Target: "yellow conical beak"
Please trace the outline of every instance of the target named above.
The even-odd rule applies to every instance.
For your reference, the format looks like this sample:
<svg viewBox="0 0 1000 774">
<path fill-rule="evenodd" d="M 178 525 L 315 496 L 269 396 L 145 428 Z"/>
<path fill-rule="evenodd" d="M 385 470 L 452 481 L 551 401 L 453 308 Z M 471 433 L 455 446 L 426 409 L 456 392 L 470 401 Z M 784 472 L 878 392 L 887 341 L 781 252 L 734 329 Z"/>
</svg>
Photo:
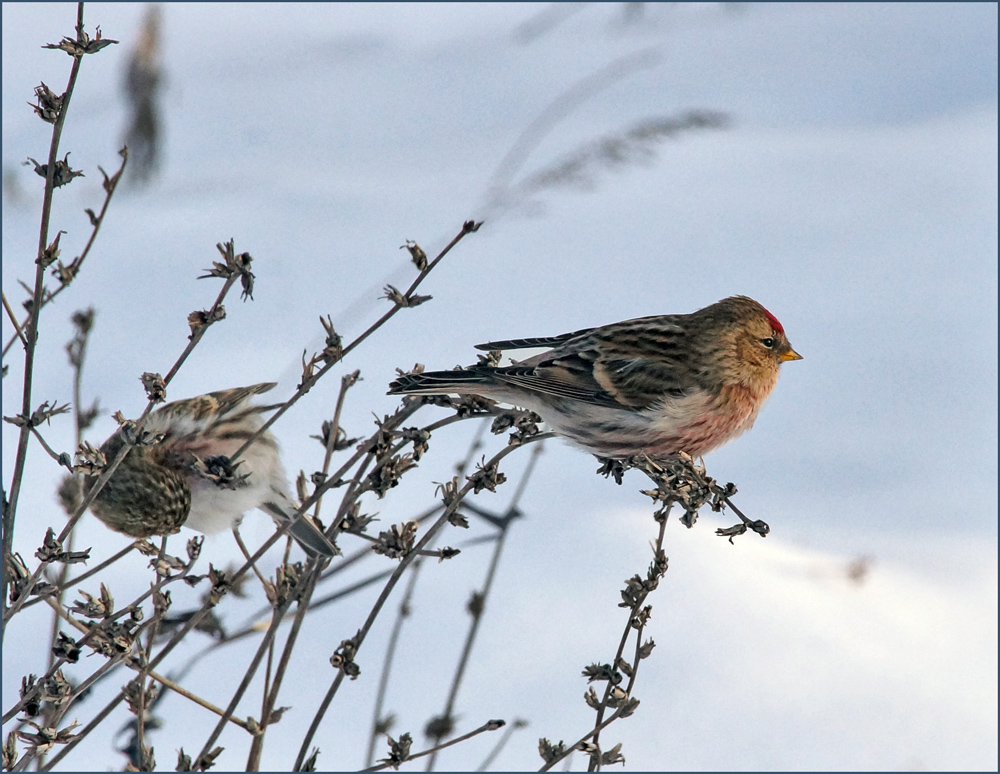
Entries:
<svg viewBox="0 0 1000 774">
<path fill-rule="evenodd" d="M 790 347 L 786 352 L 782 353 L 778 358 L 780 362 L 799 360 L 804 358 L 792 349 Z"/>
</svg>

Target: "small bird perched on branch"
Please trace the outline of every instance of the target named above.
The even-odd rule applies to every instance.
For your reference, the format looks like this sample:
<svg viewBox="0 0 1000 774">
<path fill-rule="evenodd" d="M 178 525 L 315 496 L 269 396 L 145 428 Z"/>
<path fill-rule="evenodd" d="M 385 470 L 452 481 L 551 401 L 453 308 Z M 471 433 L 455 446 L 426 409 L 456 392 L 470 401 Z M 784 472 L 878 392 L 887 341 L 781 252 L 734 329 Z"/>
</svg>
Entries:
<svg viewBox="0 0 1000 774">
<path fill-rule="evenodd" d="M 279 527 L 293 519 L 298 508 L 292 500 L 274 436 L 265 430 L 233 464 L 228 459 L 264 425 L 260 415 L 267 407 L 251 404 L 251 397 L 271 390 L 276 383 L 264 383 L 251 386 L 221 391 L 166 404 L 148 415 L 142 432 L 163 438 L 149 445 L 137 445 L 131 449 L 90 506 L 93 513 L 111 529 L 138 538 L 176 533 L 183 525 L 208 535 L 239 524 L 245 512 L 257 507 L 269 513 Z M 310 555 L 332 557 L 337 551 L 308 514 L 297 517 L 288 531 Z M 121 428 L 100 447 L 110 462 L 125 443 Z M 99 478 L 97 474 L 86 477 L 85 487 L 88 492 Z"/>
<path fill-rule="evenodd" d="M 491 342 L 477 346 L 481 351 L 549 347 L 547 351 L 506 367 L 479 365 L 464 369 L 403 375 L 390 384 L 389 394 L 421 395 L 472 394 L 534 411 L 558 434 L 597 456 L 619 459 L 645 454 L 656 460 L 683 451 L 697 458 L 748 430 L 776 384 L 781 362 L 802 359 L 792 348 L 779 321 L 759 303 L 745 296 L 733 296 L 690 314 L 645 317 L 557 336 Z"/>
</svg>

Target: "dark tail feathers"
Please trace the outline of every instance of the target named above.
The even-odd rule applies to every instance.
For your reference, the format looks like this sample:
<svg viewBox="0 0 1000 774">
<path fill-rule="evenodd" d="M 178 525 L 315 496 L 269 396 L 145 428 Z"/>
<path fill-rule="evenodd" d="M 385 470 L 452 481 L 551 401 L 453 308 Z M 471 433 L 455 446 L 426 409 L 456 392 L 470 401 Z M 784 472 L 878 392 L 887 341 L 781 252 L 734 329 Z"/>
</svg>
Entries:
<svg viewBox="0 0 1000 774">
<path fill-rule="evenodd" d="M 429 395 L 455 393 L 475 392 L 475 387 L 494 384 L 494 380 L 489 369 L 475 369 L 429 372 L 418 374 L 409 374 L 401 376 L 389 384 L 388 394 Z"/>
</svg>

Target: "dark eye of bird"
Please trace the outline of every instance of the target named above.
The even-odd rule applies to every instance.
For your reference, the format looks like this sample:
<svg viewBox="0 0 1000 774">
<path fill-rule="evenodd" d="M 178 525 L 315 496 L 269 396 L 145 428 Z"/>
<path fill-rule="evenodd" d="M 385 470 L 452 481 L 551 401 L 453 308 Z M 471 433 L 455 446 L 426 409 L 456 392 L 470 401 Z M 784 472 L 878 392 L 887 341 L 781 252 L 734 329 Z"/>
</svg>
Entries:
<svg viewBox="0 0 1000 774">
<path fill-rule="evenodd" d="M 774 339 L 770 337 L 765 338 L 761 339 L 761 343 L 767 348 L 769 349 L 773 347 L 775 343 Z"/>
</svg>

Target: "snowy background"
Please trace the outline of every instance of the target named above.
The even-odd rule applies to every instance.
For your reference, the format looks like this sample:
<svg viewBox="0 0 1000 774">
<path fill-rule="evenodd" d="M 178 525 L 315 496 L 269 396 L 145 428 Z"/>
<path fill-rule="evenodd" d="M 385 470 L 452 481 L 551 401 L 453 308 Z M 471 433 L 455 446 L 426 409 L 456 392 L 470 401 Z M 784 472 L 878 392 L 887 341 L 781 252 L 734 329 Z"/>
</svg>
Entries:
<svg viewBox="0 0 1000 774">
<path fill-rule="evenodd" d="M 665 540 L 671 568 L 652 600 L 655 650 L 639 672 L 637 714 L 603 732 L 605 749 L 621 740 L 629 769 L 993 769 L 997 761 L 997 7 L 993 4 L 568 5 L 165 5 L 163 169 L 151 186 L 121 189 L 83 274 L 44 314 L 34 401 L 70 399 L 70 373 L 63 350 L 74 309 L 96 307 L 84 392 L 133 417 L 146 405 L 138 374 L 166 370 L 186 344 L 188 312 L 210 305 L 218 284 L 194 281 L 229 237 L 255 257 L 255 301 L 228 301 L 229 319 L 211 330 L 170 388 L 170 399 L 277 378 L 285 395 L 297 382 L 301 350 L 321 347 L 319 316 L 328 314 L 348 341 L 387 308 L 377 297 L 387 282 L 405 287 L 414 271 L 400 245 L 413 238 L 432 255 L 470 218 L 487 218 L 421 286 L 434 302 L 400 314 L 342 366 L 365 378 L 349 396 L 343 425 L 359 436 L 396 403 L 383 393 L 397 366 L 444 368 L 474 361 L 472 345 L 490 339 L 552 334 L 648 314 L 689 312 L 736 292 L 757 298 L 779 317 L 803 361 L 785 365 L 777 390 L 752 431 L 706 459 L 710 475 L 739 485 L 739 507 L 773 527 L 766 541 L 749 534 L 732 545 L 712 533 L 733 519 L 706 514 L 691 531 L 672 521 Z M 459 733 L 492 718 L 527 719 L 494 766 L 503 769 L 537 769 L 536 737 L 574 742 L 593 724 L 580 669 L 613 656 L 625 615 L 616 605 L 622 580 L 646 567 L 655 530 L 641 475 L 632 472 L 621 487 L 594 475 L 595 460 L 559 442 L 549 443 L 521 503 L 527 516 L 512 529 L 457 708 Z M 3 288 L 15 308 L 32 273 L 42 182 L 21 161 L 46 157 L 50 129 L 24 104 L 40 80 L 62 91 L 69 57 L 39 47 L 73 33 L 73 5 L 3 3 Z M 90 231 L 83 210 L 101 202 L 99 166 L 116 169 L 126 119 L 119 83 L 144 12 L 142 5 L 93 3 L 86 8 L 86 25 L 122 42 L 84 60 L 61 148 L 86 175 L 58 193 L 52 229 L 65 229 L 64 258 L 77 254 Z M 598 140 L 650 119 L 701 109 L 728 114 L 729 128 L 681 134 L 640 164 L 593 168 L 586 185 L 542 190 L 513 211 L 490 208 L 487 191 L 499 164 L 530 124 L 583 80 L 624 59 L 631 71 L 568 108 L 523 161 L 513 184 Z M 422 725 L 442 708 L 467 621 L 461 606 L 483 579 L 489 548 L 481 546 L 423 571 L 388 704 L 422 750 Z M 332 673 L 326 658 L 361 624 L 375 591 L 317 614 L 281 704 L 294 706 L 269 733 L 262 767 L 287 769 Z M 364 645 L 360 680 L 345 684 L 317 736 L 321 769 L 362 766 L 374 689 L 392 616 L 384 615 Z M 383 528 L 428 505 L 476 428 L 468 422 L 434 436 L 432 455 L 376 508 Z M 290 471 L 318 469 L 322 449 L 307 437 L 331 414 L 340 378 L 333 373 L 275 427 Z M 15 548 L 29 558 L 58 513 L 52 492 L 60 473 L 34 450 L 30 486 L 22 493 Z M 212 717 L 173 696 L 162 709 L 172 723 L 151 736 L 161 768 L 172 768 L 177 748 L 196 754 Z M 3 707 L 13 704 L 21 674 L 45 671 L 31 632 L 49 630 L 49 615 L 17 618 L 5 641 Z M 205 661 L 185 678 L 223 704 L 241 674 L 225 672 L 249 653 L 246 643 Z M 489 734 L 442 754 L 439 769 L 474 768 L 497 740 Z M 67 768 L 119 766 L 106 735 L 80 746 Z M 79 540 L 103 558 L 127 542 L 87 516 Z M 5 416 L 17 412 L 21 374 L 17 346 L 3 388 Z M 244 767 L 242 732 L 225 732 L 219 769 Z M 63 416 L 44 432 L 56 449 L 72 450 L 71 422 Z M 206 542 L 209 559 L 222 566 L 236 551 L 223 534 Z M 477 502 L 502 511 L 514 490 L 509 484 Z M 10 486 L 13 428 L 4 424 L 4 486 Z M 270 532 L 266 516 L 253 514 L 243 534 L 258 539 Z M 148 579 L 139 557 L 122 582 L 140 589 Z M 529 456 L 520 452 L 500 467 L 514 481 Z M 106 412 L 88 435 L 99 443 L 115 426 Z M 847 572 L 860 559 L 869 569 L 858 583 Z M 459 546 L 467 536 L 452 529 L 440 542 Z"/>
</svg>

